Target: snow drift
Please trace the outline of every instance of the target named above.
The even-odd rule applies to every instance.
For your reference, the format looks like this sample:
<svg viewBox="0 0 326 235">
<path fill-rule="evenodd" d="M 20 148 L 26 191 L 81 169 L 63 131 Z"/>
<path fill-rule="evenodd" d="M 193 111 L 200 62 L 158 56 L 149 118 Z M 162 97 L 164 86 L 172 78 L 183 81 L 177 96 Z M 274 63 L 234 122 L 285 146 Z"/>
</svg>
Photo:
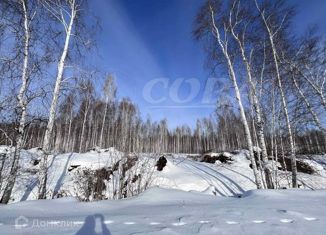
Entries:
<svg viewBox="0 0 326 235">
<path fill-rule="evenodd" d="M 224 158 L 211 163 L 200 162 L 204 159 L 197 155 L 175 154 L 125 154 L 114 149 L 95 149 L 83 154 L 73 153 L 54 155 L 49 157 L 48 189 L 47 198 L 76 197 L 83 201 L 87 201 L 107 199 L 118 199 L 135 196 L 153 186 L 170 189 L 177 189 L 185 191 L 194 191 L 217 196 L 238 196 L 249 190 L 255 189 L 254 176 L 245 150 L 228 153 L 223 153 Z M 18 176 L 11 201 L 14 202 L 37 199 L 38 176 L 37 172 L 41 153 L 37 148 L 22 152 L 20 173 Z M 322 156 L 303 156 L 301 161 L 310 166 L 314 173 L 308 174 L 299 172 L 298 177 L 301 188 L 314 189 L 321 189 L 326 188 L 325 167 Z M 278 170 L 278 183 L 279 188 L 288 187 L 290 183 L 290 172 Z M 271 161 L 272 165 L 281 169 L 280 164 Z M 1 147 L 0 152 L 8 151 L 8 148 Z M 157 166 L 160 158 L 165 164 Z M 221 154 L 213 154 L 213 156 L 221 156 Z"/>
</svg>

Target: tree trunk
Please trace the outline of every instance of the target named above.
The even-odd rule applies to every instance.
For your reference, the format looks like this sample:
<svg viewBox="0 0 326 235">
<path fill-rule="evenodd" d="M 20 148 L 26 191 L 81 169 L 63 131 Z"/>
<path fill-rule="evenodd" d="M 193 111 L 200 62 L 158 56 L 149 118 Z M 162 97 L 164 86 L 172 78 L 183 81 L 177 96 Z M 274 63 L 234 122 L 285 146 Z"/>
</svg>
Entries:
<svg viewBox="0 0 326 235">
<path fill-rule="evenodd" d="M 26 120 L 27 110 L 26 92 L 28 88 L 28 71 L 29 55 L 30 37 L 29 24 L 27 4 L 27 0 L 20 0 L 23 9 L 24 27 L 24 59 L 23 64 L 22 75 L 21 79 L 22 83 L 19 93 L 17 97 L 18 101 L 18 105 L 17 110 L 19 120 L 18 133 L 16 139 L 16 144 L 14 153 L 14 157 L 6 187 L 5 187 L 3 195 L 0 202 L 5 204 L 9 202 L 10 198 L 15 182 L 18 171 L 20 155 L 21 150 L 23 146 L 23 142 L 25 127 Z"/>
<path fill-rule="evenodd" d="M 101 130 L 100 137 L 100 144 L 99 144 L 102 149 L 103 147 L 103 140 L 104 130 L 106 119 L 108 108 L 108 97 L 107 97 L 105 105 L 104 114 L 103 114 L 104 116 L 103 117 Z"/>
<path fill-rule="evenodd" d="M 82 126 L 81 133 L 81 137 L 79 145 L 79 153 L 83 152 L 82 151 L 82 147 L 84 143 L 85 146 L 84 139 L 85 127 L 87 119 L 88 112 L 89 108 L 88 101 L 85 102 L 87 102 L 86 105 L 84 113 L 83 121 Z"/>
<path fill-rule="evenodd" d="M 291 153 L 291 157 L 292 179 L 292 185 L 293 189 L 298 187 L 297 180 L 297 172 L 295 146 L 292 130 L 289 115 L 286 98 L 284 92 L 280 73 L 279 68 L 279 63 L 277 57 L 277 53 L 274 41 L 274 36 L 269 26 L 266 18 L 264 14 L 260 9 L 258 5 L 257 0 L 255 0 L 257 8 L 259 11 L 265 26 L 267 32 L 271 46 L 275 68 L 277 81 L 280 92 L 282 105 L 286 120 L 286 124 L 289 136 L 290 145 Z"/>
<path fill-rule="evenodd" d="M 251 161 L 252 166 L 256 184 L 258 189 L 262 189 L 262 183 L 261 178 L 259 174 L 254 156 L 253 149 L 253 147 L 251 135 L 248 123 L 242 102 L 241 95 L 239 90 L 235 73 L 232 62 L 226 47 L 225 46 L 221 40 L 219 30 L 216 25 L 215 23 L 214 12 L 212 8 L 210 7 L 213 29 L 216 38 L 222 50 L 228 65 L 230 78 L 233 84 L 235 91 L 236 98 L 239 106 L 241 120 L 244 127 L 245 137 L 247 144 L 247 145 L 249 152 L 249 157 Z"/>
<path fill-rule="evenodd" d="M 49 113 L 49 117 L 43 143 L 43 156 L 42 161 L 40 165 L 41 169 L 40 170 L 40 182 L 38 196 L 39 199 L 46 199 L 47 172 L 47 163 L 48 165 L 47 158 L 50 153 L 51 149 L 51 140 L 53 132 L 54 123 L 56 116 L 56 112 L 60 91 L 66 59 L 69 48 L 70 41 L 72 34 L 72 30 L 76 13 L 73 5 L 71 12 L 70 22 L 66 31 L 66 36 L 64 45 L 61 57 L 58 66 L 56 81 Z"/>
</svg>

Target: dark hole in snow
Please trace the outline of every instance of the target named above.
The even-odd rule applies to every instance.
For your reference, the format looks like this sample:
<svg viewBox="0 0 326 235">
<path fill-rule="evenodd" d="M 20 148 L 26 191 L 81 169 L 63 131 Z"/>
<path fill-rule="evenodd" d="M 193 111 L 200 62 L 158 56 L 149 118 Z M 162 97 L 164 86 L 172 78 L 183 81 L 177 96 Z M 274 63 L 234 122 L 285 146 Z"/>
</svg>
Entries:
<svg viewBox="0 0 326 235">
<path fill-rule="evenodd" d="M 112 171 L 109 167 L 108 169 L 106 168 L 103 168 L 96 170 L 96 174 L 97 178 L 108 180 L 110 180 L 110 175 L 114 173 Z"/>
<path fill-rule="evenodd" d="M 122 173 L 123 177 L 124 177 L 126 172 L 132 168 L 134 165 L 135 167 L 137 160 L 138 162 L 138 157 L 136 156 L 128 156 L 124 158 L 123 159 L 118 161 L 113 165 L 112 170 L 113 171 L 117 171 L 121 165 Z"/>
<path fill-rule="evenodd" d="M 213 164 L 217 161 L 220 161 L 222 163 L 231 163 L 233 161 L 232 158 L 223 153 L 219 154 L 218 156 L 214 156 L 207 154 L 202 157 L 201 162 L 204 162 Z"/>
<path fill-rule="evenodd" d="M 40 162 L 40 160 L 36 159 L 33 161 L 33 165 L 35 166 L 39 164 Z"/>
<path fill-rule="evenodd" d="M 297 159 L 296 162 L 298 172 L 300 172 L 308 174 L 314 174 L 316 170 L 307 163 L 299 159 Z M 284 163 L 283 161 L 283 157 L 278 157 L 278 160 L 282 167 L 282 171 L 283 170 L 287 169 L 287 171 L 291 171 L 291 159 L 288 157 L 284 157 Z"/>
<path fill-rule="evenodd" d="M 240 151 L 238 150 L 234 150 L 230 152 L 231 154 L 235 155 L 240 153 Z"/>
<path fill-rule="evenodd" d="M 253 150 L 255 151 L 253 151 L 256 162 L 259 162 L 261 159 L 260 152 Z"/>
<path fill-rule="evenodd" d="M 206 155 L 199 161 L 203 162 L 210 163 L 214 164 L 217 160 L 217 157 L 213 157 L 209 155 Z"/>
<path fill-rule="evenodd" d="M 280 210 L 276 210 L 278 211 L 276 212 L 287 213 L 287 210 L 283 209 L 279 209 Z"/>
<path fill-rule="evenodd" d="M 77 187 L 80 193 L 78 196 L 81 201 L 89 201 L 90 199 L 95 200 L 103 200 L 107 199 L 104 192 L 107 188 L 106 186 L 106 182 L 110 180 L 110 177 L 113 173 L 111 168 L 109 167 L 104 167 L 99 169 L 93 170 L 85 168 L 78 168 L 74 173 L 75 177 L 74 181 L 75 187 Z"/>
<path fill-rule="evenodd" d="M 69 169 L 68 167 L 68 172 L 70 172 L 75 169 L 81 166 L 79 165 L 70 165 Z"/>
<path fill-rule="evenodd" d="M 137 174 L 136 176 L 135 174 L 132 180 L 132 183 L 135 183 L 140 177 L 141 179 L 141 174 Z"/>
<path fill-rule="evenodd" d="M 134 166 L 135 166 L 137 161 L 138 161 L 138 157 L 136 156 L 128 156 L 126 161 L 123 164 L 123 171 L 125 172 L 129 170 Z"/>
<path fill-rule="evenodd" d="M 94 187 L 94 199 L 99 200 L 103 200 L 105 196 L 103 195 L 103 191 L 107 189 L 106 188 L 105 180 L 110 180 L 110 177 L 112 173 L 113 173 L 111 169 L 107 168 L 100 168 L 102 169 L 97 169 L 95 172 L 95 179 L 96 179 Z"/>
<path fill-rule="evenodd" d="M 22 171 L 24 172 L 35 175 L 36 173 L 37 175 L 38 169 L 29 168 Z"/>
<path fill-rule="evenodd" d="M 158 160 L 156 164 L 156 166 L 158 171 L 162 171 L 163 169 L 166 165 L 167 161 L 165 157 L 163 156 L 161 156 Z"/>
<path fill-rule="evenodd" d="M 307 163 L 299 159 L 296 159 L 297 171 L 300 172 L 308 174 L 312 174 L 316 173 L 314 168 L 312 167 Z M 284 170 L 291 171 L 291 158 L 289 157 L 284 157 L 284 162 L 282 156 L 278 156 L 278 161 L 281 165 L 282 166 L 277 168 L 280 170 Z M 256 162 L 259 162 L 261 159 L 260 153 L 256 151 L 254 151 L 254 155 Z M 252 169 L 252 164 L 249 164 L 250 168 Z M 269 160 L 273 160 L 270 156 L 269 159 Z"/>
</svg>

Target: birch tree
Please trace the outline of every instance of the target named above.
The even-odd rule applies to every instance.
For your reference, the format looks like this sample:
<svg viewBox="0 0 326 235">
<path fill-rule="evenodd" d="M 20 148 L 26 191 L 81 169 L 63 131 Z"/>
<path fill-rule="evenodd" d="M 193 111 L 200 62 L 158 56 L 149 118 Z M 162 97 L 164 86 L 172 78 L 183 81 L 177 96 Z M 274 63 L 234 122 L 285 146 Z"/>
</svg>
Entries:
<svg viewBox="0 0 326 235">
<path fill-rule="evenodd" d="M 283 86 L 283 83 L 280 71 L 280 67 L 277 49 L 275 42 L 275 38 L 283 26 L 283 24 L 287 19 L 289 12 L 285 12 L 284 15 L 278 14 L 277 9 L 268 9 L 272 12 L 266 12 L 266 9 L 263 9 L 256 0 L 254 0 L 256 5 L 257 10 L 258 10 L 269 39 L 275 70 L 276 78 L 281 98 L 282 105 L 286 121 L 286 124 L 289 136 L 290 148 L 291 156 L 292 178 L 292 187 L 296 188 L 298 187 L 297 178 L 296 154 L 295 149 L 295 145 L 294 138 L 289 115 L 288 105 Z M 281 17 L 281 21 L 278 25 L 275 21 L 275 15 L 272 14 L 276 14 L 276 17 Z"/>
<path fill-rule="evenodd" d="M 325 49 L 323 45 L 320 44 L 324 42 L 318 37 L 309 34 L 308 36 L 293 45 L 290 52 L 286 51 L 283 52 L 281 58 L 282 62 L 286 68 L 287 74 L 291 79 L 295 92 L 298 96 L 299 103 L 303 101 L 312 118 L 312 120 L 316 127 L 326 135 L 326 129 L 321 120 L 322 115 L 326 113 L 324 102 L 324 91 L 326 88 L 324 85 L 326 81 L 326 76 L 324 76 L 326 69 L 325 65 L 326 61 L 325 56 Z"/>
<path fill-rule="evenodd" d="M 256 163 L 254 156 L 252 138 L 250 131 L 248 122 L 242 100 L 236 74 L 234 68 L 234 64 L 233 64 L 229 49 L 229 39 L 227 35 L 229 30 L 226 23 L 224 22 L 222 17 L 216 19 L 215 10 L 221 10 L 222 3 L 219 1 L 208 1 L 203 10 L 203 14 L 208 14 L 210 18 L 210 23 L 204 22 L 204 26 L 208 25 L 211 29 L 210 30 L 217 43 L 220 48 L 225 59 L 230 79 L 234 87 L 235 95 L 239 108 L 241 120 L 244 128 L 245 134 L 245 138 L 247 143 L 247 147 L 249 151 L 249 157 L 251 161 L 252 166 L 256 184 L 258 189 L 260 189 L 263 187 L 262 182 Z M 219 22 L 220 27 L 215 23 Z M 223 35 L 221 34 L 223 30 Z"/>
<path fill-rule="evenodd" d="M 106 122 L 107 114 L 109 106 L 112 102 L 115 97 L 116 93 L 116 86 L 114 80 L 114 78 L 112 74 L 108 75 L 106 80 L 105 81 L 104 87 L 103 90 L 105 98 L 105 102 L 103 118 L 102 123 L 100 135 L 100 142 L 99 146 L 103 148 L 103 143 L 104 131 Z"/>
<path fill-rule="evenodd" d="M 229 22 L 230 31 L 237 44 L 240 51 L 240 55 L 246 70 L 247 74 L 247 78 L 251 93 L 253 106 L 255 114 L 257 128 L 258 142 L 261 149 L 263 165 L 264 170 L 265 174 L 267 187 L 271 189 L 274 188 L 271 170 L 268 165 L 268 158 L 266 145 L 264 131 L 264 127 L 263 120 L 256 87 L 256 83 L 253 77 L 252 72 L 251 58 L 249 58 L 246 51 L 245 47 L 254 48 L 247 45 L 246 40 L 247 30 L 252 23 L 252 19 L 250 19 L 250 15 L 245 18 L 244 14 L 246 14 L 242 9 L 241 2 L 242 1 L 236 0 L 232 4 L 229 12 Z M 251 57 L 255 54 L 254 49 L 250 49 L 249 56 Z"/>
<path fill-rule="evenodd" d="M 28 9 L 33 5 L 30 1 L 24 0 L 19 0 L 19 1 L 10 3 L 10 7 L 11 7 L 14 13 L 19 15 L 23 22 L 22 26 L 17 22 L 18 27 L 17 30 L 22 30 L 23 34 L 21 41 L 22 40 L 23 49 L 21 53 L 22 53 L 23 60 L 21 68 L 21 79 L 19 91 L 17 97 L 17 105 L 16 109 L 18 124 L 17 130 L 17 134 L 15 138 L 15 147 L 12 164 L 7 182 L 3 195 L 1 199 L 1 203 L 8 203 L 14 186 L 19 166 L 20 153 L 23 146 L 24 135 L 26 122 L 28 100 L 27 97 L 27 91 L 29 86 L 30 78 L 29 71 L 30 62 L 29 64 L 30 54 L 30 44 L 32 28 L 31 22 L 36 13 L 35 10 Z M 16 35 L 16 37 L 20 37 L 20 35 Z"/>
<path fill-rule="evenodd" d="M 86 80 L 86 81 L 81 82 L 80 86 L 80 90 L 82 95 L 82 101 L 81 105 L 82 121 L 81 130 L 79 148 L 79 153 L 81 153 L 83 149 L 83 146 L 86 146 L 85 136 L 85 132 L 87 120 L 88 117 L 91 109 L 91 105 L 93 101 L 94 88 L 92 83 L 90 80 Z"/>
<path fill-rule="evenodd" d="M 42 3 L 44 7 L 48 12 L 58 23 L 62 25 L 65 37 L 60 58 L 57 67 L 57 73 L 56 77 L 55 84 L 52 96 L 52 100 L 49 111 L 47 128 L 44 137 L 43 143 L 43 147 L 44 155 L 40 167 L 40 182 L 38 196 L 39 199 L 43 199 L 46 198 L 47 170 L 48 164 L 47 157 L 51 152 L 51 144 L 53 135 L 53 131 L 59 97 L 63 79 L 67 56 L 69 51 L 71 42 L 73 36 L 73 28 L 75 24 L 80 12 L 82 9 L 82 0 L 43 0 Z"/>
</svg>

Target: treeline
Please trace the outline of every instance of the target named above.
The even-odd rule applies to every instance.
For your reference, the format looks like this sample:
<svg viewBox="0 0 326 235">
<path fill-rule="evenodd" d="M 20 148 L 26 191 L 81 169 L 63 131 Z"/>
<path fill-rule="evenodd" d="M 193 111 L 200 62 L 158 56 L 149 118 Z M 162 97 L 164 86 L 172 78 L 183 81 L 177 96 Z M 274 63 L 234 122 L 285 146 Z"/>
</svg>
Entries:
<svg viewBox="0 0 326 235">
<path fill-rule="evenodd" d="M 118 101 L 115 96 L 117 90 L 113 76 L 109 75 L 101 92 L 97 92 L 91 80 L 78 85 L 76 90 L 67 94 L 60 104 L 55 122 L 54 133 L 51 143 L 54 152 L 84 152 L 96 147 L 105 148 L 114 147 L 119 150 L 125 152 L 182 153 L 203 153 L 209 151 L 231 151 L 237 149 L 247 148 L 243 127 L 240 117 L 230 108 L 220 107 L 217 112 L 210 117 L 197 120 L 195 128 L 184 125 L 170 130 L 167 120 L 156 122 L 149 119 L 143 120 L 136 104 L 126 97 Z M 326 152 L 323 133 L 317 130 L 310 130 L 300 131 L 301 125 L 295 133 L 298 153 L 321 153 Z M 26 127 L 23 146 L 28 149 L 42 146 L 47 123 L 47 119 L 37 118 L 32 118 L 30 123 Z M 9 124 L 1 123 L 1 128 L 8 135 L 0 134 L 0 144 L 11 145 L 10 139 L 15 139 L 15 123 Z M 287 141 L 287 135 L 279 134 L 277 138 L 279 146 L 283 145 L 283 154 L 288 155 L 290 150 Z M 268 154 L 272 155 L 271 144 L 271 134 L 266 135 Z M 256 134 L 252 132 L 255 146 L 259 146 Z M 254 121 L 248 112 L 252 129 L 253 130 Z"/>
</svg>

